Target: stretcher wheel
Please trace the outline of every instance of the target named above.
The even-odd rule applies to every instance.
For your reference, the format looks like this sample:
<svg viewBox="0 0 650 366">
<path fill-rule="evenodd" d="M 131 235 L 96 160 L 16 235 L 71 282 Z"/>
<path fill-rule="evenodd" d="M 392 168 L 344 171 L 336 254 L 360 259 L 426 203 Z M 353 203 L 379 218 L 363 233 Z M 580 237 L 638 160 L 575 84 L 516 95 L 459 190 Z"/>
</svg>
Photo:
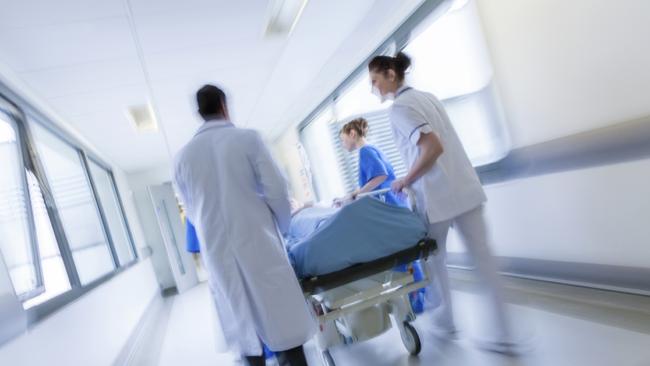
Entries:
<svg viewBox="0 0 650 366">
<path fill-rule="evenodd" d="M 403 322 L 403 331 L 399 333 L 401 333 L 401 337 L 404 345 L 410 354 L 415 356 L 419 354 L 421 350 L 421 343 L 420 338 L 415 328 L 407 322 Z"/>
<path fill-rule="evenodd" d="M 334 361 L 329 350 L 324 350 L 326 351 L 322 351 L 321 356 L 323 361 L 323 365 L 326 366 L 336 366 Z"/>
</svg>

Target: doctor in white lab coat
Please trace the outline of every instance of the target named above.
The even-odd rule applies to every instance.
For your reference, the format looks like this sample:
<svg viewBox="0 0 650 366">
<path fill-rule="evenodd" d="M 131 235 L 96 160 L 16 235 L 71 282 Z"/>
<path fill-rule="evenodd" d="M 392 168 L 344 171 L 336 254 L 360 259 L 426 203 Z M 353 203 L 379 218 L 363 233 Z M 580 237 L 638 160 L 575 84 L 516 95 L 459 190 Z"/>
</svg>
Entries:
<svg viewBox="0 0 650 366">
<path fill-rule="evenodd" d="M 489 301 L 489 314 L 493 321 L 490 328 L 494 331 L 493 338 L 479 342 L 486 348 L 503 353 L 514 353 L 515 349 L 503 297 L 503 290 L 498 275 L 495 261 L 489 250 L 487 226 L 483 214 L 483 207 L 486 197 L 477 175 L 442 105 L 435 96 L 404 85 L 405 72 L 410 65 L 410 59 L 401 52 L 395 57 L 377 56 L 369 64 L 369 71 L 374 93 L 383 101 L 387 99 L 394 100 L 389 114 L 395 141 L 405 162 L 410 168 L 406 176 L 393 182 L 392 187 L 396 192 L 408 186 L 415 195 L 418 212 L 429 225 L 429 235 L 437 241 L 440 251 L 430 263 L 431 272 L 434 276 L 432 293 L 437 292 L 442 302 L 435 311 L 435 329 L 438 335 L 455 338 L 456 330 L 451 304 L 451 297 L 446 262 L 446 243 L 448 231 L 453 225 L 474 260 L 478 274 L 484 282 Z"/>
<path fill-rule="evenodd" d="M 290 206 L 286 183 L 257 131 L 235 128 L 229 120 L 225 94 L 218 87 L 206 85 L 197 92 L 199 112 L 205 121 L 192 139 L 176 156 L 174 166 L 174 181 L 177 192 L 187 208 L 187 216 L 195 225 L 204 262 L 209 275 L 209 283 L 214 294 L 225 337 L 231 350 L 239 352 L 252 365 L 265 365 L 260 340 L 277 353 L 281 365 L 306 365 L 302 346 L 315 332 L 315 321 L 305 302 L 301 289 L 289 261 L 279 231 L 287 232 L 290 221 Z"/>
</svg>

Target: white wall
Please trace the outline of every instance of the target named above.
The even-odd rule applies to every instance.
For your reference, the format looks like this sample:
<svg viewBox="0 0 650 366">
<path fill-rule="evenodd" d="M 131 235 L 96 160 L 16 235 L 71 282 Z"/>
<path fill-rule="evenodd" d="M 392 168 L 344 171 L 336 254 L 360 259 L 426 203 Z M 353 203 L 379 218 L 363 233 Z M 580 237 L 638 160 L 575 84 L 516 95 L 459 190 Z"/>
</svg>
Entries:
<svg viewBox="0 0 650 366">
<path fill-rule="evenodd" d="M 548 0 L 478 0 L 479 7 L 513 141 L 514 147 L 521 147 L 650 115 L 650 46 L 650 2 L 643 0 L 606 1 L 602 0 L 578 0 L 570 1 Z M 650 159 L 533 177 L 487 186 L 488 201 L 487 212 L 494 239 L 493 245 L 497 255 L 552 260 L 645 267 L 650 267 L 650 226 L 648 220 L 650 209 Z M 450 251 L 463 251 L 453 236 L 450 243 Z"/>
<path fill-rule="evenodd" d="M 650 201 L 650 159 L 636 161 L 516 180 L 487 186 L 486 191 L 488 197 L 487 214 L 493 240 L 493 248 L 498 256 L 521 257 L 549 260 L 643 267 L 650 267 L 650 227 L 649 223 Z M 451 241 L 450 251 L 462 251 L 455 237 Z"/>
<path fill-rule="evenodd" d="M 0 334 L 0 347 L 5 342 L 21 332 L 27 327 L 27 318 L 25 313 L 19 300 L 16 296 L 10 276 L 2 256 L 0 252 L 0 315 L 1 319 Z"/>
<path fill-rule="evenodd" d="M 130 268 L 120 275 L 96 288 L 37 324 L 26 333 L 5 344 L 0 350 L 0 365 L 20 366 L 25 365 L 111 365 L 119 354 L 135 327 L 154 298 L 159 295 L 158 286 L 151 263 L 148 259 Z"/>
<path fill-rule="evenodd" d="M 650 2 L 646 0 L 622 0 L 618 1 L 596 0 L 477 0 L 497 79 L 504 108 L 511 127 L 511 136 L 515 147 L 528 145 L 567 135 L 650 115 L 650 46 Z"/>
</svg>

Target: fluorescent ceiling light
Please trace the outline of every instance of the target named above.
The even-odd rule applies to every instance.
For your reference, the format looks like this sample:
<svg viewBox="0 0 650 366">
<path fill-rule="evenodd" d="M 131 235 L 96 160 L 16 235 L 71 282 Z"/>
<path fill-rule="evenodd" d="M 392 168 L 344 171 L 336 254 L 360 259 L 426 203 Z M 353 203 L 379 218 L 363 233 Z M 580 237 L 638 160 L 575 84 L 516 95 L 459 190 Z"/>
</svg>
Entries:
<svg viewBox="0 0 650 366">
<path fill-rule="evenodd" d="M 150 104 L 143 105 L 129 106 L 127 109 L 127 117 L 133 124 L 138 132 L 158 132 L 158 127 L 156 119 Z"/>
<path fill-rule="evenodd" d="M 280 35 L 287 36 L 291 33 L 298 21 L 306 5 L 308 0 L 270 0 L 265 31 L 264 34 L 267 36 L 276 36 Z"/>
</svg>

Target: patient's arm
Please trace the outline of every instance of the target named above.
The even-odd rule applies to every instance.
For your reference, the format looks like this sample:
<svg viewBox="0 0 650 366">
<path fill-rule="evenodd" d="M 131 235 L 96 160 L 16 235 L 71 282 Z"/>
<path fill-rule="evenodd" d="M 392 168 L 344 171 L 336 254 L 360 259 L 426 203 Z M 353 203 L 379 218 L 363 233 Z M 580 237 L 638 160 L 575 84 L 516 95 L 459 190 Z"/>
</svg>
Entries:
<svg viewBox="0 0 650 366">
<path fill-rule="evenodd" d="M 293 216 L 300 212 L 301 211 L 306 208 L 313 207 L 313 203 L 311 202 L 304 203 L 294 198 L 290 198 L 291 210 L 291 215 Z"/>
</svg>

